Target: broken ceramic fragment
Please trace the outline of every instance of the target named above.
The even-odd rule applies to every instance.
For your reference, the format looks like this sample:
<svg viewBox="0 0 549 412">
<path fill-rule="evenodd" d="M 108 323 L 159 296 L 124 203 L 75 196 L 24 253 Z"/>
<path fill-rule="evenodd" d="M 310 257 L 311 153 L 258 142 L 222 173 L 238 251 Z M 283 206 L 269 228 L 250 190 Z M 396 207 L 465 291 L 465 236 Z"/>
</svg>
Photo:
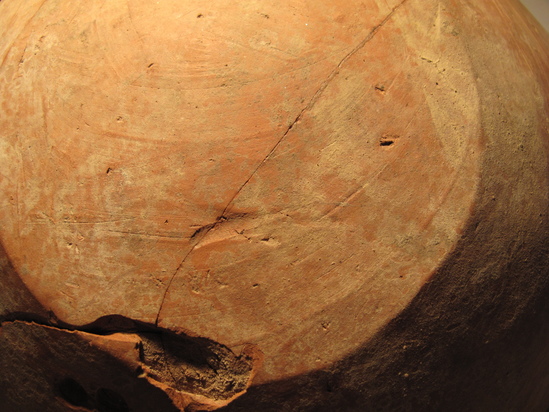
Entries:
<svg viewBox="0 0 549 412">
<path fill-rule="evenodd" d="M 549 404 L 548 240 L 549 37 L 517 1 L 409 0 L 242 2 L 120 1 L 1 0 L 0 11 L 0 239 L 3 246 L 0 277 L 0 346 L 4 355 L 0 361 L 0 411 L 93 409 L 101 412 L 166 410 L 287 411 L 440 410 L 544 410 Z"/>
</svg>

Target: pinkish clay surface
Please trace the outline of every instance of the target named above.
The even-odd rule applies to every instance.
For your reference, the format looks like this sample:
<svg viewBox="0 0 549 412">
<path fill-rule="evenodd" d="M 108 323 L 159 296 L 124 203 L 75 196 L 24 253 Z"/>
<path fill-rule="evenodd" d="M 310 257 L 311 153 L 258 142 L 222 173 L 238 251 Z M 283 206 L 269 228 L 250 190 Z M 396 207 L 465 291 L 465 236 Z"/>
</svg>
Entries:
<svg viewBox="0 0 549 412">
<path fill-rule="evenodd" d="M 97 410 L 101 412 L 167 410 L 285 411 L 442 410 L 540 410 L 549 406 L 548 171 L 549 36 L 517 1 L 301 1 L 228 3 L 223 1 L 94 1 L 66 4 L 57 0 L 2 0 L 0 6 L 0 238 L 4 250 L 0 278 L 0 349 L 6 354 L 0 362 L 0 409 L 8 411 Z M 31 395 L 21 397 L 14 388 L 26 381 Z"/>
</svg>

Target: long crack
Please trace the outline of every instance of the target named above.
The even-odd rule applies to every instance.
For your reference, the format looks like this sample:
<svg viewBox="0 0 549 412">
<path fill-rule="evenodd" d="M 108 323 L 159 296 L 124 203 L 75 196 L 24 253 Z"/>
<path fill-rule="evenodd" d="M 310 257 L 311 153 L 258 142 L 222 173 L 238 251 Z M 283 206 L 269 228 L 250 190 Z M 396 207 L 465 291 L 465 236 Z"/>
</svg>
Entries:
<svg viewBox="0 0 549 412">
<path fill-rule="evenodd" d="M 393 8 L 389 14 L 378 25 L 374 27 L 364 39 L 344 57 L 330 73 L 325 81 L 324 81 L 305 107 L 301 110 L 294 120 L 288 127 L 281 137 L 252 172 L 250 176 L 245 181 L 235 193 L 222 212 L 221 217 L 224 216 L 235 199 L 255 175 L 262 165 L 266 163 L 272 156 L 277 149 L 297 123 L 301 120 L 305 112 L 312 110 L 316 103 L 333 79 L 336 77 L 344 63 L 365 46 L 386 23 L 391 19 L 393 15 L 407 0 L 404 0 Z"/>
<path fill-rule="evenodd" d="M 231 198 L 216 221 L 210 224 L 204 226 L 195 232 L 191 238 L 197 238 L 195 243 L 185 255 L 169 280 L 163 295 L 154 325 L 158 326 L 160 317 L 168 292 L 176 276 L 190 255 L 199 245 L 209 232 L 214 229 L 221 223 L 227 220 L 227 213 L 234 201 L 251 180 L 257 173 L 260 168 L 269 160 L 294 127 L 302 118 L 305 112 L 312 110 L 317 102 L 329 85 L 337 75 L 344 64 L 355 54 L 363 48 L 369 42 L 370 42 L 379 31 L 392 17 L 400 7 L 402 7 L 407 0 L 402 0 L 398 5 L 393 8 L 381 22 L 372 29 L 364 39 L 347 54 L 343 57 L 340 61 L 317 90 L 307 104 L 298 114 L 294 120 L 288 127 L 280 138 L 252 172 Z"/>
<path fill-rule="evenodd" d="M 228 219 L 227 215 L 234 201 L 266 162 L 270 159 L 291 131 L 299 122 L 307 111 L 311 111 L 329 85 L 337 75 L 344 64 L 367 44 L 407 0 L 403 0 L 376 26 L 368 34 L 359 44 L 343 57 L 271 149 L 233 195 L 216 221 L 196 231 L 192 238 L 196 240 L 184 257 L 171 277 L 165 290 L 154 325 L 136 321 L 120 316 L 105 316 L 88 325 L 78 327 L 60 322 L 53 314 L 47 319 L 23 312 L 11 314 L 0 319 L 0 324 L 20 322 L 71 332 L 77 331 L 98 335 L 106 335 L 116 333 L 134 333 L 142 340 L 142 360 L 150 375 L 159 381 L 170 381 L 170 385 L 175 389 L 217 399 L 223 398 L 227 399 L 245 391 L 251 382 L 254 371 L 254 363 L 258 360 L 246 352 L 238 356 L 221 344 L 204 338 L 193 338 L 158 327 L 159 320 L 169 289 L 178 273 L 190 255 L 200 244 L 209 232 Z"/>
</svg>

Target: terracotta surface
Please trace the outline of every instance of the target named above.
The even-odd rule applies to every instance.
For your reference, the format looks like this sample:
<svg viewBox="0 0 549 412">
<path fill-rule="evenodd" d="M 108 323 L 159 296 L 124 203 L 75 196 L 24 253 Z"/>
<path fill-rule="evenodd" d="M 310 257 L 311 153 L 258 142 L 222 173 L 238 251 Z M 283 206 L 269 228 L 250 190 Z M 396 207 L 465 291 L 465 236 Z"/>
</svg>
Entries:
<svg viewBox="0 0 549 412">
<path fill-rule="evenodd" d="M 0 360 L 0 410 L 61 411 L 79 407 L 100 411 L 151 410 L 151 405 L 163 405 L 160 410 L 333 410 L 545 410 L 549 404 L 549 258 L 548 241 L 549 37 L 518 1 L 408 0 L 242 2 L 118 1 L 1 0 L 0 7 L 0 239 L 3 246 L 0 300 L 0 349 L 9 355 Z M 26 381 L 33 395 L 21 397 L 14 388 Z"/>
</svg>

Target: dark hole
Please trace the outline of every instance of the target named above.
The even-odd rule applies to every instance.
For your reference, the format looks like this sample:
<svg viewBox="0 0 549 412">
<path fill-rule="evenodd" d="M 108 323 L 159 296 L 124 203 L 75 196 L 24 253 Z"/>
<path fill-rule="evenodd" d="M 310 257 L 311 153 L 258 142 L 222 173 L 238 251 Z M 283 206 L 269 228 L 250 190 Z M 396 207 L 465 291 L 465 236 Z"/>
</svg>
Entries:
<svg viewBox="0 0 549 412">
<path fill-rule="evenodd" d="M 120 394 L 116 392 L 109 389 L 104 388 L 100 388 L 97 392 L 97 405 L 99 412 L 129 412 L 129 408 L 127 404 Z"/>
<path fill-rule="evenodd" d="M 383 140 L 381 141 L 380 142 L 380 146 L 389 146 L 393 144 L 395 142 L 391 140 Z"/>
<path fill-rule="evenodd" d="M 71 378 L 64 378 L 58 385 L 58 390 L 62 398 L 69 403 L 76 406 L 84 406 L 87 404 L 88 396 L 86 392 L 82 386 L 78 382 Z"/>
</svg>

